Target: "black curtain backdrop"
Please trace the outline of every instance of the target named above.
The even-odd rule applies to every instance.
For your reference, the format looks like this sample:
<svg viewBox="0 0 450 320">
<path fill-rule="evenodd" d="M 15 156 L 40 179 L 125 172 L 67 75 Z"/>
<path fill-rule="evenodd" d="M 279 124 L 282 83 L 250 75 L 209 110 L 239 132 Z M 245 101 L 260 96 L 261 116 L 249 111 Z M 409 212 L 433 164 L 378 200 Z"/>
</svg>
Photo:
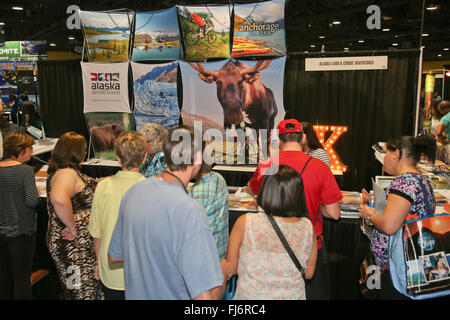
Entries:
<svg viewBox="0 0 450 320">
<path fill-rule="evenodd" d="M 372 189 L 370 178 L 376 175 L 381 175 L 382 165 L 374 158 L 374 152 L 371 146 L 379 141 L 385 141 L 391 138 L 402 135 L 413 135 L 419 56 L 419 51 L 378 53 L 375 55 L 388 55 L 388 70 L 340 71 L 305 71 L 305 55 L 291 55 L 287 60 L 285 71 L 284 103 L 286 112 L 286 117 L 321 125 L 331 125 L 348 126 L 348 131 L 335 143 L 334 148 L 339 155 L 342 161 L 348 168 L 344 176 L 342 190 L 360 190 L 364 187 L 368 190 Z M 360 56 L 373 54 L 334 54 L 331 56 Z M 321 57 L 328 57 L 324 53 Z"/>
<path fill-rule="evenodd" d="M 38 62 L 38 76 L 40 103 L 40 116 L 44 126 L 47 137 L 56 138 L 60 136 L 66 132 L 73 131 L 83 135 L 88 142 L 89 136 L 87 126 L 83 112 L 83 87 L 80 60 L 73 60 L 55 61 L 43 60 Z"/>
</svg>

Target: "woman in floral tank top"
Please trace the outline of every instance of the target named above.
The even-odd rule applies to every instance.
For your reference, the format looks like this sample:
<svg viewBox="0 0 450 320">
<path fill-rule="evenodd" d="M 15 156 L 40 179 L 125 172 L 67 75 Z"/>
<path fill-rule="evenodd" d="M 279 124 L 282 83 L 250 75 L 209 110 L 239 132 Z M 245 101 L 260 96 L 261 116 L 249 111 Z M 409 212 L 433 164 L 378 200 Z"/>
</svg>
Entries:
<svg viewBox="0 0 450 320">
<path fill-rule="evenodd" d="M 285 249 L 268 219 L 267 215 L 272 215 L 282 232 L 305 272 L 305 278 L 309 279 L 313 277 L 315 270 L 317 255 L 317 243 L 313 227 L 308 214 L 301 179 L 298 173 L 293 169 L 287 166 L 280 166 L 278 174 L 264 177 L 258 196 L 258 205 L 263 208 L 265 212 L 251 213 L 241 216 L 236 222 L 230 235 L 226 260 L 230 264 L 232 273 L 239 275 L 234 300 L 278 300 L 295 299 L 302 300 L 306 299 L 304 279 Z"/>
<path fill-rule="evenodd" d="M 388 269 L 388 258 L 389 236 L 397 232 L 402 226 L 408 216 L 418 218 L 426 216 L 429 211 L 434 211 L 436 204 L 433 190 L 426 177 L 420 174 L 417 165 L 423 153 L 434 163 L 436 152 L 436 142 L 431 138 L 426 136 L 412 137 L 406 136 L 388 141 L 386 154 L 384 160 L 384 170 L 388 173 L 397 177 L 390 184 L 386 191 L 386 206 L 382 215 L 375 215 L 375 209 L 364 204 L 360 213 L 362 217 L 371 221 L 375 228 L 371 238 L 371 251 L 374 255 L 376 264 L 383 269 Z M 402 297 L 394 288 L 391 282 L 389 272 L 383 272 L 381 278 L 381 288 L 379 298 L 384 299 L 397 299 Z"/>
</svg>

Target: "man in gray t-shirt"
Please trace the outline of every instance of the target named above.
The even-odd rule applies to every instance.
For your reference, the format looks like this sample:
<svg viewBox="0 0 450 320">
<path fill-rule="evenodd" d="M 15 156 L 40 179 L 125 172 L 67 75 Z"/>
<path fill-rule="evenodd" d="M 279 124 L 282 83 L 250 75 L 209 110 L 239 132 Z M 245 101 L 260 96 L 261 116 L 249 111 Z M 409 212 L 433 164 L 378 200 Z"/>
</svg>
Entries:
<svg viewBox="0 0 450 320">
<path fill-rule="evenodd" d="M 109 247 L 109 262 L 124 261 L 126 299 L 135 300 L 139 299 L 158 300 L 218 299 L 224 294 L 225 284 L 215 242 L 210 231 L 205 211 L 197 202 L 188 196 L 185 190 L 186 185 L 198 172 L 201 162 L 201 151 L 199 164 L 174 164 L 171 158 L 172 150 L 176 144 L 170 139 L 173 129 L 164 142 L 163 146 L 168 168 L 161 175 L 139 182 L 129 189 L 122 199 L 118 218 Z M 190 132 L 193 142 L 193 132 Z M 192 154 L 191 159 L 196 158 Z"/>
</svg>

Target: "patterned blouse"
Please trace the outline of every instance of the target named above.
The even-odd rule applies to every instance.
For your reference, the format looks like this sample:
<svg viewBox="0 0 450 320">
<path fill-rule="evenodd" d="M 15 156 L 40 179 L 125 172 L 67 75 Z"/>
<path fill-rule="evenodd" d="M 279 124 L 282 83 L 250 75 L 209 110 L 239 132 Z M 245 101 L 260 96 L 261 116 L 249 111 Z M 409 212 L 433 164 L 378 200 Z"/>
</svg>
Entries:
<svg viewBox="0 0 450 320">
<path fill-rule="evenodd" d="M 140 169 L 140 173 L 144 175 L 147 178 L 155 176 L 163 172 L 167 166 L 163 152 L 159 152 L 154 155 L 154 157 L 150 160 L 151 155 L 148 155 L 146 160 Z"/>
<path fill-rule="evenodd" d="M 430 184 L 425 177 L 420 174 L 412 173 L 406 173 L 397 177 L 391 182 L 386 191 L 386 198 L 391 193 L 402 197 L 411 202 L 411 206 L 409 215 L 414 215 L 419 217 L 423 217 L 427 215 L 427 206 L 434 212 L 436 204 L 434 192 Z M 388 261 L 389 236 L 380 232 L 374 228 L 371 240 L 371 250 L 375 258 L 376 264 L 381 267 Z"/>
<path fill-rule="evenodd" d="M 237 287 L 234 299 L 239 300 L 306 300 L 304 280 L 282 244 L 264 212 L 258 212 L 246 214 L 245 236 L 239 252 L 238 275 Z M 287 223 L 278 217 L 274 217 L 282 232 L 303 268 L 306 272 L 306 264 L 310 256 L 313 244 L 313 226 L 309 219 L 303 217 L 300 221 L 293 223 Z"/>
</svg>

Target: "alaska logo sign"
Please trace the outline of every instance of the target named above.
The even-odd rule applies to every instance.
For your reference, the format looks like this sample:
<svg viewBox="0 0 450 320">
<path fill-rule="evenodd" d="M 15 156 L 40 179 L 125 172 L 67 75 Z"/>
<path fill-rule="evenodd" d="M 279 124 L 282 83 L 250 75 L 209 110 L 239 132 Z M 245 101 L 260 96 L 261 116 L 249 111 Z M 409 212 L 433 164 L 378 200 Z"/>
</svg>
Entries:
<svg viewBox="0 0 450 320">
<path fill-rule="evenodd" d="M 120 94 L 120 73 L 90 73 L 91 77 L 91 90 L 93 90 L 93 94 Z"/>
</svg>

